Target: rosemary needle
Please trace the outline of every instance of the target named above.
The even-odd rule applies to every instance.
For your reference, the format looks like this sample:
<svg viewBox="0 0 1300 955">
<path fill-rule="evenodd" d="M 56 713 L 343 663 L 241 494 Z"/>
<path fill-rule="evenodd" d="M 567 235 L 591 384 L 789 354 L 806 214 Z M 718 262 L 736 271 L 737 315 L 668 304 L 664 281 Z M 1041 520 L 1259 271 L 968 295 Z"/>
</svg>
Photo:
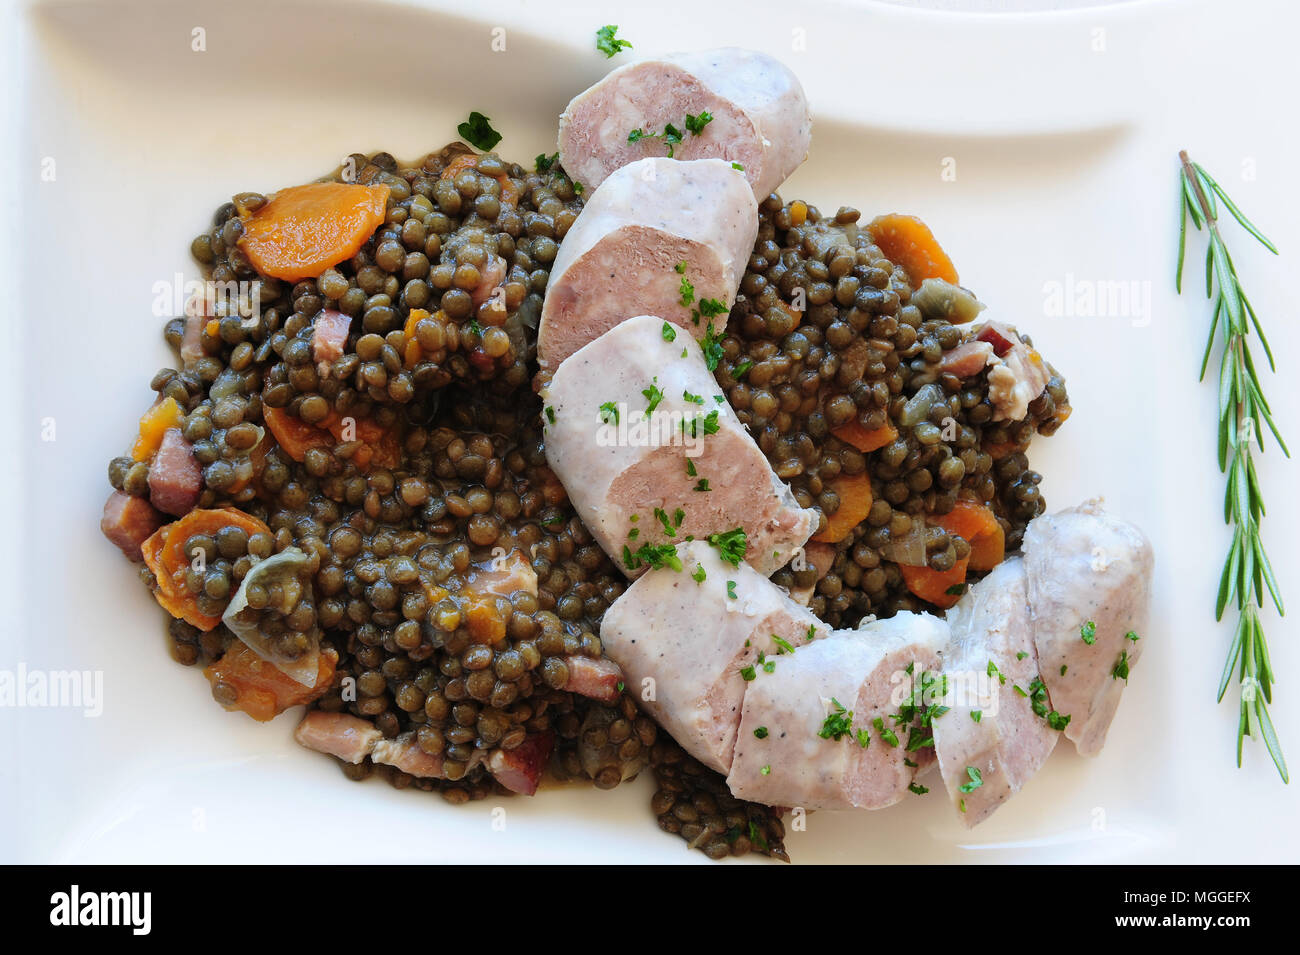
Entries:
<svg viewBox="0 0 1300 955">
<path fill-rule="evenodd" d="M 1180 151 L 1180 232 L 1175 288 L 1180 292 L 1189 216 L 1198 231 L 1207 231 L 1206 295 L 1213 303 L 1211 325 L 1199 375 L 1204 380 L 1218 330 L 1222 329 L 1222 352 L 1219 377 L 1218 463 L 1226 477 L 1224 520 L 1233 526 L 1232 540 L 1221 576 L 1216 603 L 1216 618 L 1221 620 L 1228 603 L 1234 602 L 1239 616 L 1219 686 L 1218 698 L 1221 702 L 1235 670 L 1240 684 L 1237 763 L 1240 768 L 1244 740 L 1258 729 L 1283 781 L 1290 782 L 1285 760 L 1266 706 L 1272 702 L 1273 674 L 1259 609 L 1263 607 L 1265 588 L 1280 615 L 1285 613 L 1277 582 L 1259 533 L 1266 509 L 1252 456 L 1252 440 L 1264 452 L 1263 421 L 1285 456 L 1290 457 L 1263 392 L 1248 341 L 1252 328 L 1258 337 L 1271 369 L 1275 371 L 1273 354 L 1256 313 L 1243 290 L 1219 228 L 1218 207 L 1220 203 L 1248 234 L 1276 255 L 1277 249 L 1245 216 L 1208 172 Z"/>
</svg>

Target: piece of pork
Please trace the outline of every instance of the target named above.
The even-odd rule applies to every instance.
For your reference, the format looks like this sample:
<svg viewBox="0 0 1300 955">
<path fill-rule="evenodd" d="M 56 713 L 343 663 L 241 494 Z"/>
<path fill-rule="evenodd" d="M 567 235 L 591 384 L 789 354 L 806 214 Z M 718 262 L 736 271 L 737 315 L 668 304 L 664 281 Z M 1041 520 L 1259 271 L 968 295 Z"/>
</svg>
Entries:
<svg viewBox="0 0 1300 955">
<path fill-rule="evenodd" d="M 120 490 L 115 490 L 106 501 L 101 518 L 101 532 L 132 561 L 138 563 L 144 561 L 141 548 L 144 541 L 149 537 L 165 522 L 165 518 L 148 500 L 130 495 Z"/>
<path fill-rule="evenodd" d="M 297 742 L 307 748 L 334 756 L 348 763 L 359 764 L 371 753 L 375 746 L 382 738 L 382 733 L 369 721 L 347 713 L 310 710 L 294 730 L 294 737 Z"/>
<path fill-rule="evenodd" d="M 441 778 L 444 774 L 443 768 L 444 760 L 442 755 L 429 754 L 419 747 L 413 732 L 408 732 L 391 739 L 381 739 L 372 746 L 371 757 L 373 762 L 390 765 L 401 771 L 413 776 L 424 778 Z"/>
<path fill-rule="evenodd" d="M 486 758 L 486 767 L 499 783 L 512 792 L 530 796 L 535 794 L 553 750 L 555 742 L 555 733 L 549 730 L 529 736 L 512 750 L 496 749 Z"/>
<path fill-rule="evenodd" d="M 151 504 L 160 511 L 176 516 L 184 516 L 197 505 L 203 486 L 201 467 L 190 443 L 179 428 L 171 428 L 165 432 L 157 451 L 149 463 L 148 483 Z"/>
<path fill-rule="evenodd" d="M 972 341 L 989 343 L 994 351 L 987 357 L 989 398 L 994 407 L 993 420 L 1022 421 L 1027 414 L 1029 404 L 1040 395 L 1049 382 L 1051 370 L 1037 350 L 1024 343 L 1013 328 L 990 320 L 976 330 Z"/>
<path fill-rule="evenodd" d="M 659 315 L 700 339 L 712 323 L 717 334 L 723 332 L 759 228 L 757 204 L 740 173 L 721 160 L 680 161 L 649 157 L 618 170 L 596 189 L 567 233 L 551 269 L 538 330 L 538 357 L 543 369 L 553 369 L 574 352 L 628 317 L 644 314 Z M 687 282 L 693 291 L 683 295 Z"/>
<path fill-rule="evenodd" d="M 605 613 L 600 634 L 604 652 L 621 665 L 643 709 L 683 747 L 705 765 L 725 774 L 730 768 L 746 688 L 774 676 L 763 671 L 760 654 L 779 672 L 793 660 L 778 640 L 797 648 L 825 630 L 825 624 L 784 594 L 778 586 L 743 563 L 736 567 L 724 561 L 715 547 L 699 540 L 679 545 L 674 551 L 682 570 L 665 567 L 651 570 L 631 585 Z"/>
<path fill-rule="evenodd" d="M 694 339 L 678 333 L 673 341 L 664 339 L 662 318 L 640 315 L 624 322 L 566 359 L 543 392 L 545 446 L 548 463 L 563 484 L 584 524 L 629 577 L 639 574 L 646 563 L 635 555 L 644 545 L 657 546 L 743 528 L 748 542 L 747 561 L 764 576 L 781 567 L 816 528 L 816 511 L 801 508 L 724 399 Z"/>
<path fill-rule="evenodd" d="M 608 703 L 614 702 L 621 694 L 620 684 L 624 683 L 625 677 L 623 671 L 615 661 L 605 657 L 595 658 L 578 655 L 567 655 L 565 661 L 568 671 L 568 678 L 561 689 L 566 691 Z"/>
<path fill-rule="evenodd" d="M 972 587 L 946 615 L 953 639 L 945 654 L 944 669 L 948 691 L 944 702 L 951 710 L 934 724 L 935 747 L 944 784 L 962 823 L 969 828 L 984 820 L 1028 781 L 1047 759 L 1061 734 L 1047 722 L 1047 700 L 1041 682 L 1031 623 L 1024 561 L 1016 557 L 1008 559 Z M 975 786 L 969 768 L 979 772 L 980 783 Z"/>
<path fill-rule="evenodd" d="M 624 65 L 572 100 L 559 120 L 559 158 L 568 175 L 592 189 L 621 167 L 643 157 L 667 156 L 666 127 L 670 124 L 681 132 L 681 142 L 673 145 L 673 157 L 686 160 L 712 157 L 739 164 L 757 200 L 770 195 L 806 158 L 811 138 L 811 120 L 806 96 L 796 76 L 783 63 L 764 53 L 737 48 L 725 48 L 674 54 Z M 712 116 L 697 134 L 688 128 L 686 116 L 702 117 Z M 628 138 L 637 129 L 645 136 Z"/>
<path fill-rule="evenodd" d="M 344 354 L 351 327 L 351 317 L 341 312 L 331 309 L 322 309 L 317 315 L 313 323 L 311 339 L 312 355 L 314 363 L 329 365 Z"/>
<path fill-rule="evenodd" d="M 1126 682 L 1122 674 L 1139 661 L 1148 627 L 1153 556 L 1150 543 L 1138 528 L 1105 513 L 1099 500 L 1089 500 L 1080 506 L 1034 519 L 1025 530 L 1023 548 L 1033 631 L 1040 669 L 1054 711 L 1070 719 L 1063 732 L 1083 755 L 1093 755 L 1101 749 Z"/>
<path fill-rule="evenodd" d="M 912 738 L 904 705 L 924 686 L 938 701 L 940 655 L 950 636 L 944 620 L 930 615 L 902 612 L 884 621 L 870 621 L 857 630 L 837 631 L 796 650 L 792 657 L 779 658 L 772 674 L 760 672 L 747 690 L 728 785 L 735 797 L 776 806 L 798 806 L 808 809 L 880 809 L 903 799 L 913 778 L 917 752 L 930 729 L 918 729 Z M 909 751 L 909 737 L 918 747 Z"/>
</svg>

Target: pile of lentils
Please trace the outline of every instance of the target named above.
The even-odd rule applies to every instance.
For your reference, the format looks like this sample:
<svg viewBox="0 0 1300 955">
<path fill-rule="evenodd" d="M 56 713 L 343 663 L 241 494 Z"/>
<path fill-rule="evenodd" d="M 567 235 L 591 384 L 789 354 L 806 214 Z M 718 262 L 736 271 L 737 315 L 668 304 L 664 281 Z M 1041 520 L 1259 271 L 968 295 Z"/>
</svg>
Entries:
<svg viewBox="0 0 1300 955">
<path fill-rule="evenodd" d="M 189 570 L 183 583 L 203 613 L 220 615 L 256 563 L 296 547 L 311 584 L 299 594 L 248 586 L 249 608 L 267 613 L 271 653 L 290 663 L 308 650 L 308 633 L 338 661 L 333 685 L 312 705 L 369 719 L 388 739 L 410 733 L 422 750 L 443 757 L 445 779 L 419 778 L 382 763 L 338 764 L 352 780 L 378 775 L 397 787 L 435 791 L 454 804 L 506 793 L 482 766 L 494 749 L 511 750 L 532 734 L 553 730 L 557 743 L 548 774 L 609 789 L 650 767 L 658 784 L 651 805 L 661 827 L 714 859 L 754 852 L 788 860 L 779 811 L 731 797 L 722 776 L 693 760 L 624 694 L 611 705 L 566 692 L 567 656 L 600 656 L 599 621 L 626 581 L 577 517 L 545 462 L 539 402 L 534 392 L 536 328 L 551 263 L 583 203 L 559 164 L 530 172 L 489 152 L 463 169 L 464 144 L 455 143 L 408 166 L 386 153 L 355 154 L 329 179 L 389 186 L 386 221 L 352 258 L 310 280 L 288 283 L 257 273 L 238 246 L 244 219 L 267 199 L 245 192 L 216 210 L 211 228 L 192 242 L 191 252 L 211 282 L 258 283 L 260 305 L 252 322 L 238 299 L 215 300 L 215 333 L 205 320 L 187 355 L 186 319 L 172 319 L 163 331 L 184 361 L 153 376 L 151 388 L 186 412 L 182 429 L 204 471 L 199 508 L 237 507 L 269 526 L 269 535 L 231 527 L 186 541 L 185 553 L 205 552 L 204 571 Z M 920 607 L 880 549 L 930 514 L 946 512 L 964 489 L 994 508 L 1014 549 L 1026 524 L 1045 507 L 1024 453 L 1034 433 L 1051 434 L 1069 410 L 1063 382 L 1056 374 L 1023 423 L 994 423 L 983 375 L 961 381 L 937 371 L 941 352 L 962 340 L 963 328 L 913 306 L 907 278 L 872 243 L 850 208 L 824 220 L 815 207 L 773 195 L 760 205 L 760 231 L 728 325 L 716 378 L 780 476 L 791 484 L 801 504 L 832 515 L 839 504 L 828 482 L 837 475 L 870 472 L 875 502 L 867 521 L 839 546 L 829 573 L 784 567 L 773 578 L 787 588 L 816 586 L 810 608 L 834 627 Z M 299 463 L 264 437 L 267 406 L 316 425 L 335 415 L 365 419 L 398 439 L 396 460 L 359 468 L 356 441 L 310 449 Z M 503 549 L 528 553 L 539 589 L 493 598 L 490 608 L 501 637 L 488 644 L 474 638 L 457 595 L 459 584 Z M 187 666 L 219 660 L 235 639 L 224 624 L 206 632 L 174 619 L 169 626 L 173 657 Z M 343 353 L 326 368 L 314 364 L 310 340 L 317 319 L 328 308 L 354 320 Z M 869 429 L 894 422 L 898 440 L 864 455 L 829 433 L 854 418 Z M 109 463 L 110 483 L 132 495 L 148 496 L 148 465 L 123 456 Z M 965 542 L 930 529 L 926 555 L 937 570 L 964 554 Z M 947 395 L 921 420 L 903 424 L 905 406 L 922 386 L 936 381 Z M 506 310 L 470 295 L 494 269 Z M 407 367 L 407 319 L 416 309 L 429 313 L 414 325 L 420 360 Z M 957 441 L 941 441 L 939 425 L 948 415 L 960 422 Z M 234 689 L 218 681 L 213 696 L 230 705 Z M 984 447 L 1014 447 L 995 462 Z M 791 310 L 800 287 L 807 311 Z M 436 603 L 425 584 L 448 591 Z"/>
<path fill-rule="evenodd" d="M 868 613 L 884 618 L 900 611 L 935 610 L 908 592 L 896 564 L 886 557 L 888 545 L 922 525 L 927 561 L 934 570 L 946 571 L 970 551 L 966 541 L 925 524 L 926 516 L 948 513 L 961 495 L 989 505 L 1003 527 L 1008 551 L 1018 549 L 1026 524 L 1045 509 L 1039 474 L 1029 468 L 1025 452 L 1035 434 L 1052 435 L 1068 415 L 1068 399 L 1062 377 L 1051 369 L 1049 384 L 1021 422 L 995 421 L 985 370 L 964 380 L 939 369 L 943 352 L 961 343 L 969 327 L 912 302 L 913 290 L 903 269 L 889 261 L 858 222 L 859 211 L 845 207 L 825 219 L 815 206 L 771 195 L 760 206 L 760 231 L 728 323 L 716 379 L 780 477 L 790 484 L 800 504 L 832 515 L 840 504 L 832 485 L 836 476 L 869 474 L 874 500 L 867 520 L 837 545 L 833 567 L 818 581 L 813 567 L 779 569 L 772 579 L 789 589 L 817 586 L 809 608 L 834 627 L 853 627 Z M 855 421 L 870 430 L 893 424 L 898 438 L 866 455 L 833 435 L 831 430 Z M 943 391 L 920 416 L 913 398 L 929 384 Z M 806 307 L 800 315 L 791 305 L 801 297 Z"/>
</svg>

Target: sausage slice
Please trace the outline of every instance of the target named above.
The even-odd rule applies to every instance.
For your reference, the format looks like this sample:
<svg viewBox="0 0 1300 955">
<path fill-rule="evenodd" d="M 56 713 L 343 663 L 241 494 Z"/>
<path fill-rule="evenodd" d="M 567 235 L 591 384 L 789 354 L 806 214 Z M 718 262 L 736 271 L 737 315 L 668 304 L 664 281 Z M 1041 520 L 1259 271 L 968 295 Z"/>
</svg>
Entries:
<svg viewBox="0 0 1300 955">
<path fill-rule="evenodd" d="M 742 175 L 722 160 L 680 161 L 649 157 L 617 170 L 594 192 L 566 235 L 552 266 L 538 331 L 538 355 L 542 368 L 555 368 L 569 355 L 628 317 L 644 314 L 659 315 L 700 339 L 712 324 L 719 335 L 725 326 L 758 231 L 758 207 Z"/>
<path fill-rule="evenodd" d="M 718 158 L 741 166 L 757 200 L 765 199 L 805 160 L 811 138 L 811 120 L 806 96 L 797 78 L 784 64 L 767 54 L 739 48 L 722 48 L 688 53 L 676 53 L 623 66 L 572 100 L 560 118 L 559 147 L 561 162 L 568 174 L 588 188 L 596 188 L 618 168 L 641 158 L 666 155 L 669 144 L 664 136 L 669 123 L 681 133 L 681 142 L 673 145 L 673 156 L 678 159 Z M 688 126 L 686 116 L 713 117 L 696 133 Z"/>
</svg>

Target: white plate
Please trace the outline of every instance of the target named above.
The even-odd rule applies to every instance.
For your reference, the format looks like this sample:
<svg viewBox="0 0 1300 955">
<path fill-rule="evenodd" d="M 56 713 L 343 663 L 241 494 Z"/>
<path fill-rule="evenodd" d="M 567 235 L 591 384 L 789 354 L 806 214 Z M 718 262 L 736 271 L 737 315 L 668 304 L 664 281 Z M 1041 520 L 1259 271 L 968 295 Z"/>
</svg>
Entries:
<svg viewBox="0 0 1300 955">
<path fill-rule="evenodd" d="M 6 207 L 4 315 L 10 462 L 0 491 L 9 502 L 0 668 L 101 670 L 105 705 L 96 719 L 69 709 L 0 709 L 1 796 L 0 858 L 47 861 L 705 861 L 657 829 L 648 811 L 649 779 L 608 794 L 580 788 L 453 809 L 434 796 L 346 782 L 330 762 L 291 743 L 292 716 L 264 726 L 215 706 L 202 676 L 168 660 L 160 611 L 97 528 L 107 461 L 124 447 L 155 369 L 172 361 L 152 310 L 154 282 L 193 272 L 187 245 L 218 203 L 239 189 L 271 189 L 321 175 L 349 151 L 383 148 L 409 158 L 444 145 L 470 109 L 483 110 L 506 135 L 500 151 L 521 161 L 553 148 L 555 118 L 567 99 L 612 66 L 592 50 L 592 30 L 615 21 L 641 54 L 684 46 L 749 45 L 773 51 L 798 71 L 817 117 L 810 159 L 782 191 L 830 207 L 915 212 L 926 218 L 992 312 L 1019 325 L 1066 375 L 1076 413 L 1057 437 L 1036 442 L 1032 456 L 1053 509 L 1096 494 L 1145 528 L 1157 547 L 1156 621 L 1102 754 L 1089 761 L 1061 748 L 1021 795 L 974 833 L 962 831 L 938 796 L 911 799 L 885 813 L 817 814 L 787 841 L 795 861 L 951 862 L 1254 861 L 1295 859 L 1300 822 L 1294 789 L 1280 785 L 1261 746 L 1249 746 L 1243 770 L 1231 768 L 1236 714 L 1213 700 L 1229 627 L 1212 623 L 1211 605 L 1227 534 L 1217 517 L 1222 483 L 1213 464 L 1214 389 L 1194 381 L 1208 313 L 1195 293 L 1173 297 L 1175 152 L 1184 145 L 1213 169 L 1291 260 L 1298 250 L 1294 125 L 1267 103 L 1296 88 L 1295 9 L 1280 3 L 1144 3 L 1049 15 L 974 17 L 845 4 L 566 4 L 498 2 L 485 14 L 457 12 L 464 4 L 47 3 L 18 15 L 5 39 L 19 188 Z M 1287 367 L 1300 356 L 1284 262 L 1272 262 L 1235 233 L 1238 265 Z M 1285 591 L 1294 597 L 1300 569 L 1287 540 L 1300 528 L 1294 488 L 1300 467 L 1271 451 L 1261 460 L 1273 557 Z M 1052 317 L 1048 283 L 1137 282 L 1142 304 L 1120 317 Z M 1300 766 L 1300 664 L 1293 629 L 1267 614 L 1279 684 L 1272 718 Z M 1300 445 L 1294 378 L 1268 381 L 1287 436 Z M 492 52 L 493 28 L 505 29 L 506 51 Z M 203 28 L 206 52 L 191 50 L 194 29 Z"/>
</svg>

